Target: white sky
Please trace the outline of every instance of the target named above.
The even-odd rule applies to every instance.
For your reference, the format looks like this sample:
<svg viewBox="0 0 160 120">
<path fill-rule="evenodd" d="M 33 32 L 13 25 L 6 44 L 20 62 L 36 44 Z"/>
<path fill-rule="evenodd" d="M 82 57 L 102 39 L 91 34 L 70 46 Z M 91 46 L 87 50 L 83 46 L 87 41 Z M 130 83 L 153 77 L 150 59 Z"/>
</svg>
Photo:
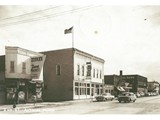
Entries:
<svg viewBox="0 0 160 120">
<path fill-rule="evenodd" d="M 159 74 L 160 72 L 160 33 L 159 35 L 160 27 L 160 6 L 110 6 L 112 5 L 104 6 L 91 6 L 91 8 L 86 10 L 80 10 L 77 12 L 69 12 L 62 14 L 63 12 L 87 6 L 62 6 L 55 9 L 43 12 L 43 13 L 20 17 L 7 20 L 2 20 L 2 19 L 15 16 L 24 14 L 46 8 L 55 7 L 50 5 L 46 6 L 24 6 L 0 6 L 0 55 L 4 55 L 4 48 L 6 45 L 11 46 L 17 46 L 34 51 L 44 51 L 67 48 L 72 48 L 72 34 L 64 35 L 64 30 L 74 25 L 74 47 L 78 49 L 89 53 L 101 58 L 105 60 L 105 74 L 119 74 L 119 70 L 123 70 L 123 74 L 138 74 L 147 77 L 152 80 L 156 80 L 160 82 Z M 2 26 L 2 24 L 11 23 L 24 20 L 42 17 L 48 15 L 53 15 L 61 13 L 61 15 L 40 20 L 19 24 L 14 25 Z"/>
</svg>

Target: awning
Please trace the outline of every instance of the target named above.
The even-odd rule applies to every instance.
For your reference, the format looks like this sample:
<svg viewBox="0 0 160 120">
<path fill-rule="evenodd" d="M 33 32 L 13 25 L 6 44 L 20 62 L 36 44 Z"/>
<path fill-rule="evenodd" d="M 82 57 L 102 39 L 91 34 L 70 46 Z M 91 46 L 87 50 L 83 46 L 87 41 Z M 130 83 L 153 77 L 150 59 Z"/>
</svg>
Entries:
<svg viewBox="0 0 160 120">
<path fill-rule="evenodd" d="M 29 81 L 30 83 L 35 84 L 37 82 L 33 81 Z"/>
<path fill-rule="evenodd" d="M 126 91 L 122 88 L 124 87 L 118 87 L 116 88 L 120 91 Z"/>
</svg>

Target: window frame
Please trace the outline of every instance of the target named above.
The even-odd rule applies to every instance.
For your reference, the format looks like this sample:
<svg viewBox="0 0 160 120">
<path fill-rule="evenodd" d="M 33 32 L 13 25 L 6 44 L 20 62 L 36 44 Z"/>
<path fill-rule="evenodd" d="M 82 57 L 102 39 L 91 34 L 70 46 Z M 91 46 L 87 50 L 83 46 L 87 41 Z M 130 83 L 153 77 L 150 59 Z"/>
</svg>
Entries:
<svg viewBox="0 0 160 120">
<path fill-rule="evenodd" d="M 15 61 L 10 61 L 10 73 L 14 73 L 15 71 Z"/>
<path fill-rule="evenodd" d="M 58 64 L 56 66 L 56 75 L 59 76 L 61 75 L 61 66 L 62 65 Z"/>
</svg>

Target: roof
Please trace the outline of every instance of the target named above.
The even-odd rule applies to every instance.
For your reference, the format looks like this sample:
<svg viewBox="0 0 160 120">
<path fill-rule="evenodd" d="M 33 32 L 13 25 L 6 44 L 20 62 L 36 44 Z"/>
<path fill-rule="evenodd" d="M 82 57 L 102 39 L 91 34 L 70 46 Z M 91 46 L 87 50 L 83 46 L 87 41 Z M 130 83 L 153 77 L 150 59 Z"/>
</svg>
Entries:
<svg viewBox="0 0 160 120">
<path fill-rule="evenodd" d="M 63 49 L 54 50 L 39 52 L 42 53 L 53 52 L 60 51 L 73 50 L 74 52 L 78 52 L 91 57 L 94 58 L 95 58 L 101 61 L 101 62 L 105 62 L 105 60 L 101 58 L 95 56 L 86 52 L 80 50 L 76 48 L 67 48 Z"/>
</svg>

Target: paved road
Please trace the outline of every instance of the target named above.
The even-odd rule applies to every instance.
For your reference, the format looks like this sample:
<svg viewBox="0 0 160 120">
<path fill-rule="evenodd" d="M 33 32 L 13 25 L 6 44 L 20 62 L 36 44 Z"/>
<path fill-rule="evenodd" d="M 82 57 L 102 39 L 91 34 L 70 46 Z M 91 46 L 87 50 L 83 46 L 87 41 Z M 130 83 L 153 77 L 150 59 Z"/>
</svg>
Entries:
<svg viewBox="0 0 160 120">
<path fill-rule="evenodd" d="M 79 102 L 75 102 L 71 104 L 68 104 L 59 106 L 55 106 L 49 105 L 51 106 L 45 106 L 38 108 L 30 109 L 18 110 L 12 111 L 14 110 L 0 112 L 2 113 L 17 114 L 79 114 L 101 114 L 140 114 L 160 114 L 160 96 L 151 96 L 153 97 L 149 97 L 137 98 L 137 100 L 134 104 L 133 102 L 129 103 L 120 103 L 116 100 L 103 102 L 93 102 L 87 101 Z"/>
</svg>

